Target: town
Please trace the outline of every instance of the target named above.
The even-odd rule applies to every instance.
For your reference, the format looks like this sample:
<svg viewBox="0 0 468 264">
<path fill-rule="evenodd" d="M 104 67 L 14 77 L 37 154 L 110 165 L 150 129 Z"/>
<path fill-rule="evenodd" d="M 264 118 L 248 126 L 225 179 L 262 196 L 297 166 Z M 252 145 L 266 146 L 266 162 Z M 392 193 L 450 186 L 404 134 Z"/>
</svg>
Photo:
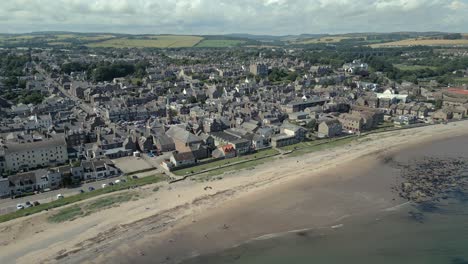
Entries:
<svg viewBox="0 0 468 264">
<path fill-rule="evenodd" d="M 197 166 L 203 165 L 205 169 L 222 160 L 251 155 L 253 160 L 262 153 L 283 153 L 302 142 L 317 142 L 361 135 L 368 132 L 460 120 L 468 117 L 468 90 L 466 84 L 454 85 L 440 78 L 422 78 L 413 75 L 400 79 L 387 72 L 385 57 L 381 58 L 379 52 L 351 52 L 341 61 L 324 52 L 290 47 L 264 48 L 229 49 L 91 49 L 5 48 L 1 50 L 0 93 L 0 197 L 14 198 L 52 190 L 80 187 L 83 183 L 98 182 L 95 186 L 81 191 L 92 191 L 117 181 L 112 180 L 139 171 L 157 171 L 175 179 L 195 173 Z M 455 61 L 467 58 L 467 54 L 454 49 L 446 49 L 433 56 Z M 394 56 L 407 61 L 424 60 L 424 51 L 409 49 Z M 455 64 L 460 68 L 446 69 L 447 73 L 467 78 L 468 74 L 467 64 Z"/>
</svg>

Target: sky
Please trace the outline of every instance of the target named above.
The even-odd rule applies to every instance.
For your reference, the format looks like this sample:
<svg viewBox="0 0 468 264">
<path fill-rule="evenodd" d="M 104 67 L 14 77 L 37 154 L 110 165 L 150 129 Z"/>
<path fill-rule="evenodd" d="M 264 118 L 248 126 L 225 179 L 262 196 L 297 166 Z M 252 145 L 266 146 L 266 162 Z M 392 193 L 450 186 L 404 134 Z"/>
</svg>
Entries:
<svg viewBox="0 0 468 264">
<path fill-rule="evenodd" d="M 425 31 L 468 32 L 468 0 L 1 0 L 0 9 L 0 33 L 17 33 L 41 31 L 106 32 L 119 33 L 148 34 L 218 34 L 241 33 L 280 35 L 311 33 L 389 32 L 404 31 Z"/>
</svg>

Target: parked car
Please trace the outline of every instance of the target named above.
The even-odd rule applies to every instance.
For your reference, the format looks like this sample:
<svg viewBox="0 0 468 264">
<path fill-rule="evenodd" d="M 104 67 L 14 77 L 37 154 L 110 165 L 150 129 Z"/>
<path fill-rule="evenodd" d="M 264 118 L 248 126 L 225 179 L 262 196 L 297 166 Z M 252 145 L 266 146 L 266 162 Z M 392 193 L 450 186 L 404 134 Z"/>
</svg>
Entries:
<svg viewBox="0 0 468 264">
<path fill-rule="evenodd" d="M 57 196 L 57 199 L 62 199 L 65 197 L 61 194 L 57 194 L 56 198 Z"/>
<path fill-rule="evenodd" d="M 89 191 L 94 191 L 95 189 L 95 188 L 91 186 L 89 187 L 88 188 Z"/>
<path fill-rule="evenodd" d="M 109 182 L 108 184 L 109 186 L 113 186 L 115 184 L 113 182 Z"/>
<path fill-rule="evenodd" d="M 32 207 L 33 206 L 30 201 L 26 201 L 24 207 L 27 208 Z"/>
<path fill-rule="evenodd" d="M 106 185 L 105 183 L 101 185 L 103 187 L 101 188 L 106 188 L 107 187 L 107 183 Z"/>
<path fill-rule="evenodd" d="M 138 179 L 138 176 L 137 175 L 133 175 L 132 178 L 134 179 Z"/>
<path fill-rule="evenodd" d="M 17 204 L 16 208 L 17 210 L 21 210 L 25 208 L 24 207 L 22 204 Z"/>
<path fill-rule="evenodd" d="M 34 200 L 33 205 L 36 206 L 40 205 L 40 202 L 36 201 L 35 202 Z"/>
<path fill-rule="evenodd" d="M 128 182 L 126 181 L 128 180 L 124 179 L 119 180 L 123 183 Z"/>
<path fill-rule="evenodd" d="M 121 183 L 121 180 L 118 179 L 117 181 L 116 179 L 114 183 L 117 184 Z"/>
<path fill-rule="evenodd" d="M 86 192 L 82 189 L 80 189 L 79 191 L 80 193 L 84 193 Z"/>
</svg>

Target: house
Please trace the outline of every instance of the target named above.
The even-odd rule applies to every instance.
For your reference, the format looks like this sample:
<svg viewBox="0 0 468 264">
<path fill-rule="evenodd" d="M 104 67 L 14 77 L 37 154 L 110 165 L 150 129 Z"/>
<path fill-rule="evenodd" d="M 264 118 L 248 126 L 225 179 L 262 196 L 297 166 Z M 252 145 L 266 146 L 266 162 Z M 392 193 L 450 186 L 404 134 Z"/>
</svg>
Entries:
<svg viewBox="0 0 468 264">
<path fill-rule="evenodd" d="M 11 193 L 16 194 L 30 192 L 32 192 L 36 190 L 36 180 L 37 182 L 36 173 L 33 171 L 30 172 L 22 173 L 15 174 L 8 177 L 10 188 Z"/>
<path fill-rule="evenodd" d="M 362 117 L 350 114 L 341 114 L 338 119 L 342 126 L 342 128 L 353 133 L 360 133 L 363 128 L 364 121 Z"/>
<path fill-rule="evenodd" d="M 82 161 L 81 166 L 83 169 L 83 180 L 97 180 L 114 177 L 120 175 L 120 170 L 108 159 L 103 159 L 101 160 Z"/>
<path fill-rule="evenodd" d="M 290 135 L 282 133 L 272 136 L 271 141 L 271 146 L 277 148 L 295 144 L 299 142 L 299 141 L 294 135 Z"/>
<path fill-rule="evenodd" d="M 177 152 L 173 152 L 170 158 L 170 162 L 176 167 L 188 166 L 196 164 L 197 161 L 195 157 L 192 152 L 185 152 L 181 153 Z"/>
<path fill-rule="evenodd" d="M 338 136 L 342 133 L 342 126 L 338 119 L 330 119 L 329 120 L 325 120 L 320 123 L 318 127 L 318 131 L 317 135 L 319 138 L 323 138 L 327 137 L 329 138 L 333 137 Z"/>
<path fill-rule="evenodd" d="M 203 140 L 199 137 L 191 133 L 184 128 L 180 126 L 171 126 L 167 132 L 166 130 L 166 135 L 171 138 L 174 142 L 176 150 L 181 153 L 187 152 L 191 152 L 191 147 L 198 144 L 203 144 Z"/>
<path fill-rule="evenodd" d="M 304 139 L 307 132 L 307 129 L 303 128 L 303 127 L 292 124 L 288 122 L 284 122 L 281 126 L 280 129 L 280 133 L 282 133 L 288 135 L 293 136 L 299 141 L 305 140 Z"/>
<path fill-rule="evenodd" d="M 395 126 L 401 127 L 402 126 L 408 125 L 415 124 L 417 120 L 417 117 L 413 115 L 399 115 L 394 121 Z"/>
<path fill-rule="evenodd" d="M 212 157 L 215 158 L 234 158 L 236 155 L 236 151 L 233 145 L 229 144 L 226 145 L 222 146 L 221 146 L 214 150 L 212 154 Z"/>
<path fill-rule="evenodd" d="M 153 136 L 153 140 L 155 143 L 157 149 L 162 152 L 167 152 L 176 150 L 174 141 L 170 137 L 165 134 L 158 134 Z"/>
<path fill-rule="evenodd" d="M 433 113 L 432 118 L 435 120 L 441 120 L 445 121 L 449 120 L 453 118 L 453 112 L 448 109 L 444 108 L 445 109 L 441 109 Z"/>
</svg>

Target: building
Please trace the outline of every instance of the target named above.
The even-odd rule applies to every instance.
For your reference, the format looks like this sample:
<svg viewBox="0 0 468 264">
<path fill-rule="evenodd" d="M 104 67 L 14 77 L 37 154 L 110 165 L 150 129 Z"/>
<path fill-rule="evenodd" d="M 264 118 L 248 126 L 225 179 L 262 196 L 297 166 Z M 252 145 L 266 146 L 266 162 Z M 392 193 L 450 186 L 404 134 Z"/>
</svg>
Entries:
<svg viewBox="0 0 468 264">
<path fill-rule="evenodd" d="M 341 114 L 338 119 L 342 126 L 342 128 L 352 133 L 360 133 L 363 128 L 364 121 L 363 121 L 362 117 L 350 114 Z"/>
<path fill-rule="evenodd" d="M 120 170 L 108 159 L 101 159 L 103 160 L 82 161 L 81 166 L 83 170 L 83 180 L 98 180 L 102 179 L 115 177 L 120 175 Z"/>
<path fill-rule="evenodd" d="M 339 136 L 342 132 L 342 126 L 340 122 L 336 119 L 328 119 L 330 120 L 325 120 L 320 123 L 318 127 L 318 131 L 317 135 L 319 138 L 323 138 L 327 137 L 329 138 Z"/>
<path fill-rule="evenodd" d="M 268 76 L 268 67 L 266 64 L 260 63 L 252 63 L 250 66 L 250 72 L 256 76 L 264 77 Z"/>
<path fill-rule="evenodd" d="M 4 170 L 12 172 L 26 171 L 41 167 L 56 166 L 64 164 L 68 161 L 67 145 L 63 135 L 58 135 L 51 138 L 46 137 L 23 141 L 17 141 L 13 142 L 9 141 L 5 142 L 2 146 L 4 153 Z"/>
<path fill-rule="evenodd" d="M 197 161 L 195 157 L 192 152 L 183 152 L 185 153 L 174 152 L 170 158 L 171 163 L 176 167 L 188 166 L 196 164 Z"/>
<path fill-rule="evenodd" d="M 289 135 L 282 133 L 272 136 L 271 141 L 271 146 L 277 148 L 295 144 L 299 142 L 297 138 L 293 135 Z"/>
</svg>

